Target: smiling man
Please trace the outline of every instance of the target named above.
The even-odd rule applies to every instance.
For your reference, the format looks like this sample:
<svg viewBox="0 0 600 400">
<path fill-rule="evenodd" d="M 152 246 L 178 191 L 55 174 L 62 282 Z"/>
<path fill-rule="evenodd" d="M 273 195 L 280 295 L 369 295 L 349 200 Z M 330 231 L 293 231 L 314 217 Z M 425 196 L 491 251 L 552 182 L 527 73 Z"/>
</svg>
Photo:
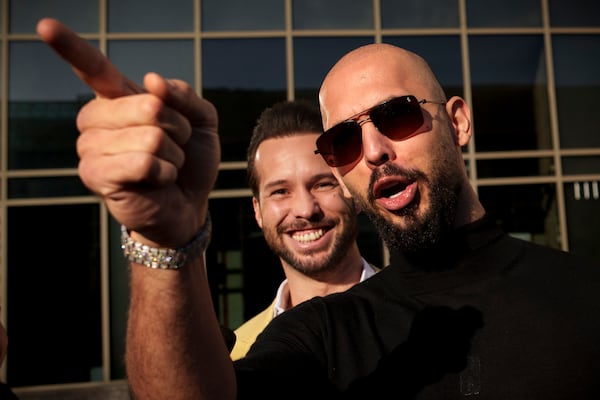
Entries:
<svg viewBox="0 0 600 400">
<path fill-rule="evenodd" d="M 345 198 L 338 181 L 322 157 L 314 154 L 315 141 L 322 132 L 321 116 L 317 107 L 303 101 L 284 101 L 264 110 L 257 122 L 248 149 L 248 181 L 253 193 L 252 199 L 256 221 L 263 231 L 267 244 L 279 258 L 286 278 L 279 287 L 275 299 L 269 307 L 246 322 L 235 331 L 236 341 L 232 353 L 232 359 L 236 360 L 244 356 L 259 334 L 273 318 L 300 303 L 311 298 L 343 291 L 373 275 L 377 270 L 361 257 L 356 240 L 358 232 L 357 215 L 359 211 L 351 198 Z"/>
</svg>

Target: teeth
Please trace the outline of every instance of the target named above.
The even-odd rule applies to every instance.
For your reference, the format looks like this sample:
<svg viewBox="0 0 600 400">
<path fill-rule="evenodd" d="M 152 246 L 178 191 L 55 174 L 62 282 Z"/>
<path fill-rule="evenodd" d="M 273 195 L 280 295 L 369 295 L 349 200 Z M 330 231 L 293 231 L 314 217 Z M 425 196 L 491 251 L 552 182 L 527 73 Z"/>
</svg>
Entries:
<svg viewBox="0 0 600 400">
<path fill-rule="evenodd" d="M 324 235 L 323 229 L 319 229 L 319 230 L 308 233 L 297 233 L 293 235 L 293 238 L 297 241 L 304 243 L 314 241 L 318 239 Z"/>
</svg>

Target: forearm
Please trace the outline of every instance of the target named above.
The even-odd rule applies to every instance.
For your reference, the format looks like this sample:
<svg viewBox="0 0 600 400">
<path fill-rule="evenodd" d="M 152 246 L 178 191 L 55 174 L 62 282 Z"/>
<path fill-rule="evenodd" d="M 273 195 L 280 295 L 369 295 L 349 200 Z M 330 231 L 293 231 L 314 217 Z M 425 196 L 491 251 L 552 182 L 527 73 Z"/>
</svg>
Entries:
<svg viewBox="0 0 600 400">
<path fill-rule="evenodd" d="M 131 295 L 127 339 L 126 359 L 128 378 L 136 399 L 211 399 L 222 400 L 235 398 L 235 380 L 232 363 L 220 331 L 212 303 L 202 257 L 198 257 L 195 261 L 178 270 L 156 270 L 135 264 L 131 265 Z"/>
</svg>

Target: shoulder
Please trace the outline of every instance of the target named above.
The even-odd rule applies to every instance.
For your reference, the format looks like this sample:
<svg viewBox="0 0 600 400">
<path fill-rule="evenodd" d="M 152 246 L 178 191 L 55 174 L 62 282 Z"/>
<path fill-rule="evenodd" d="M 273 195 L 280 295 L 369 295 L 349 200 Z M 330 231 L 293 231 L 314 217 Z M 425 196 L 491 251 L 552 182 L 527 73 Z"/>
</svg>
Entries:
<svg viewBox="0 0 600 400">
<path fill-rule="evenodd" d="M 273 301 L 270 306 L 244 323 L 234 331 L 236 337 L 236 341 L 233 349 L 231 353 L 231 358 L 235 360 L 244 356 L 255 341 L 257 337 L 271 321 L 273 319 L 273 315 L 275 302 Z"/>
</svg>

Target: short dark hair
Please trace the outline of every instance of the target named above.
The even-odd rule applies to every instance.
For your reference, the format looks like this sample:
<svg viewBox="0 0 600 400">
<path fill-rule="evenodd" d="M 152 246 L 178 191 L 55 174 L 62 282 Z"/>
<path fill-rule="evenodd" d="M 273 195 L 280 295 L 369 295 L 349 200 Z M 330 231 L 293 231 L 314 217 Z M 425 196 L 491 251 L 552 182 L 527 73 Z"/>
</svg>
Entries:
<svg viewBox="0 0 600 400">
<path fill-rule="evenodd" d="M 247 176 L 248 184 L 251 189 L 254 196 L 258 196 L 258 179 L 255 168 L 255 158 L 257 149 L 262 142 L 268 139 L 292 136 L 300 134 L 315 133 L 319 134 L 323 132 L 321 115 L 317 105 L 305 100 L 294 100 L 292 101 L 281 101 L 266 109 L 262 112 L 255 125 L 247 152 Z"/>
</svg>

